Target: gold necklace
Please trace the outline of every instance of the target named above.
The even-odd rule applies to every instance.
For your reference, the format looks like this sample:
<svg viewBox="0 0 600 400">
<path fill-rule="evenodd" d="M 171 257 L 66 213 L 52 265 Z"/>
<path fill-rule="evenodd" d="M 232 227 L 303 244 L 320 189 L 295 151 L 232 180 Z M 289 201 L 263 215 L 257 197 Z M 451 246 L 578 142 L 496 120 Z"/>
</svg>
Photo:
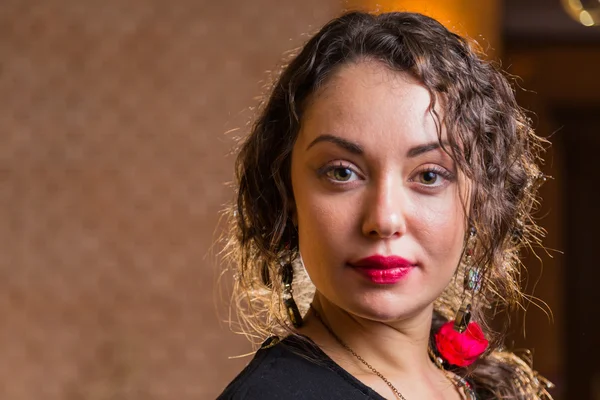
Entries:
<svg viewBox="0 0 600 400">
<path fill-rule="evenodd" d="M 400 400 L 407 400 L 397 388 L 382 374 L 378 371 L 359 355 L 334 333 L 332 329 L 324 321 L 319 313 L 311 304 L 310 307 L 315 315 L 315 316 L 326 329 L 329 333 L 343 348 L 349 352 L 372 372 L 386 383 L 386 384 Z M 438 360 L 430 349 L 428 349 L 430 357 L 432 357 L 436 366 L 442 370 L 447 378 L 449 379 L 458 390 L 462 389 L 466 396 L 466 400 L 477 400 L 475 393 L 467 382 L 461 377 L 455 375 L 455 378 L 449 376 L 441 364 L 441 360 Z"/>
</svg>

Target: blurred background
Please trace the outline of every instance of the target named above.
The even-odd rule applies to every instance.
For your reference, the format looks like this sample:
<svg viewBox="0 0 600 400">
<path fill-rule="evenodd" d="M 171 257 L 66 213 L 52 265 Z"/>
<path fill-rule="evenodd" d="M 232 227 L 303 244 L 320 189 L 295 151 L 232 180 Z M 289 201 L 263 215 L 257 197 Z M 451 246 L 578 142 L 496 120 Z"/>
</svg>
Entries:
<svg viewBox="0 0 600 400">
<path fill-rule="evenodd" d="M 244 338 L 229 332 L 226 284 L 221 294 L 215 284 L 222 268 L 218 261 L 219 212 L 230 199 L 234 138 L 245 133 L 263 88 L 281 64 L 283 53 L 301 45 L 318 27 L 346 8 L 420 11 L 438 18 L 450 28 L 474 39 L 517 80 L 519 102 L 528 109 L 539 134 L 551 140 L 544 172 L 554 177 L 541 189 L 544 200 L 538 217 L 548 232 L 545 244 L 550 250 L 527 256 L 528 273 L 522 283 L 553 310 L 553 319 L 533 305 L 518 317 L 507 342 L 512 348 L 532 348 L 535 368 L 556 383 L 555 399 L 600 400 L 600 265 L 594 252 L 599 239 L 600 211 L 597 180 L 600 139 L 600 31 L 600 3 L 596 0 L 434 0 L 430 1 L 242 0 L 127 0 L 1 0 L 0 5 L 0 213 L 0 347 L 0 400 L 214 399 L 250 358 L 228 358 L 252 351 Z"/>
</svg>

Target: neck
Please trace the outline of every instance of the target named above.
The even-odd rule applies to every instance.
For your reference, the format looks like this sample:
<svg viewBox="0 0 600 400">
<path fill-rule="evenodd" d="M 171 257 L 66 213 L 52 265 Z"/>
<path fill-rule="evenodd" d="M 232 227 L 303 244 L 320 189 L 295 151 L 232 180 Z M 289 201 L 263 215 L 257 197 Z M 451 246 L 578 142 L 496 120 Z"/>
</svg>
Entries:
<svg viewBox="0 0 600 400">
<path fill-rule="evenodd" d="M 397 321 L 380 321 L 352 314 L 332 304 L 317 293 L 314 298 L 311 311 L 307 315 L 305 321 L 305 327 L 301 332 L 315 338 L 323 348 L 333 354 L 337 361 L 362 369 L 360 365 L 356 364 L 357 360 L 348 349 L 358 355 L 382 373 L 399 374 L 411 376 L 419 376 L 421 380 L 424 374 L 431 373 L 433 365 L 429 358 L 428 349 L 431 324 L 432 306 L 408 318 Z"/>
</svg>

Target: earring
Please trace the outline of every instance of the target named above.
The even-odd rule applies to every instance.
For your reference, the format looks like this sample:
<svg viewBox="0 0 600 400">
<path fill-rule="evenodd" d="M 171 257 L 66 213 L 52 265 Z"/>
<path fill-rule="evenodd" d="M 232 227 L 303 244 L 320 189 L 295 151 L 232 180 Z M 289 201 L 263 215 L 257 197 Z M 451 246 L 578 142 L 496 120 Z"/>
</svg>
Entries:
<svg viewBox="0 0 600 400">
<path fill-rule="evenodd" d="M 462 333 L 466 330 L 470 322 L 471 316 L 471 301 L 475 294 L 481 287 L 481 276 L 479 268 L 474 265 L 473 255 L 476 242 L 476 231 L 474 227 L 471 227 L 463 256 L 462 262 L 465 266 L 463 289 L 464 293 L 462 303 L 456 315 L 453 328 L 457 332 Z"/>
<path fill-rule="evenodd" d="M 475 322 L 471 322 L 471 302 L 476 292 L 480 290 L 482 277 L 480 269 L 474 265 L 474 252 L 476 241 L 476 229 L 471 226 L 461 261 L 465 269 L 463 287 L 464 294 L 462 302 L 456 314 L 455 319 L 444 324 L 435 336 L 436 345 L 438 352 L 446 363 L 461 367 L 465 367 L 473 363 L 480 355 L 484 353 L 489 343 L 485 338 L 481 327 Z"/>
<path fill-rule="evenodd" d="M 292 287 L 293 277 L 293 267 L 291 262 L 284 265 L 282 271 L 282 280 L 284 287 L 284 304 L 286 308 L 287 314 L 294 327 L 298 328 L 302 326 L 302 318 L 299 311 L 298 307 L 293 297 L 293 291 Z"/>
<path fill-rule="evenodd" d="M 284 303 L 288 317 L 295 328 L 300 328 L 303 324 L 302 318 L 297 305 L 293 297 L 293 289 L 292 285 L 294 272 L 293 267 L 292 252 L 291 248 L 292 238 L 290 238 L 290 241 L 286 247 L 289 253 L 289 260 L 282 268 L 282 273 L 283 293 Z"/>
</svg>

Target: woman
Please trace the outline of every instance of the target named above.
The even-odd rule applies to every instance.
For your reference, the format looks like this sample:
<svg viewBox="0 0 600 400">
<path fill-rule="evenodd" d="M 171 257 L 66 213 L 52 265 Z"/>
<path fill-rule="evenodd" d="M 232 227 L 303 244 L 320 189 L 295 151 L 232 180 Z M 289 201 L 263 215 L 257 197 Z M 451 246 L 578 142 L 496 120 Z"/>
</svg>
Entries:
<svg viewBox="0 0 600 400">
<path fill-rule="evenodd" d="M 502 336 L 489 326 L 490 319 L 519 302 L 518 251 L 523 245 L 539 242 L 539 229 L 530 217 L 541 175 L 536 164 L 542 140 L 533 133 L 505 78 L 471 48 L 467 42 L 427 16 L 409 13 L 368 14 L 354 11 L 331 21 L 316 34 L 282 72 L 251 132 L 242 145 L 237 161 L 238 200 L 231 211 L 232 225 L 228 251 L 236 267 L 235 297 L 245 333 L 263 339 L 268 337 L 246 369 L 227 387 L 219 399 L 524 399 L 549 398 L 547 383 L 532 370 L 529 362 L 502 348 Z"/>
</svg>

